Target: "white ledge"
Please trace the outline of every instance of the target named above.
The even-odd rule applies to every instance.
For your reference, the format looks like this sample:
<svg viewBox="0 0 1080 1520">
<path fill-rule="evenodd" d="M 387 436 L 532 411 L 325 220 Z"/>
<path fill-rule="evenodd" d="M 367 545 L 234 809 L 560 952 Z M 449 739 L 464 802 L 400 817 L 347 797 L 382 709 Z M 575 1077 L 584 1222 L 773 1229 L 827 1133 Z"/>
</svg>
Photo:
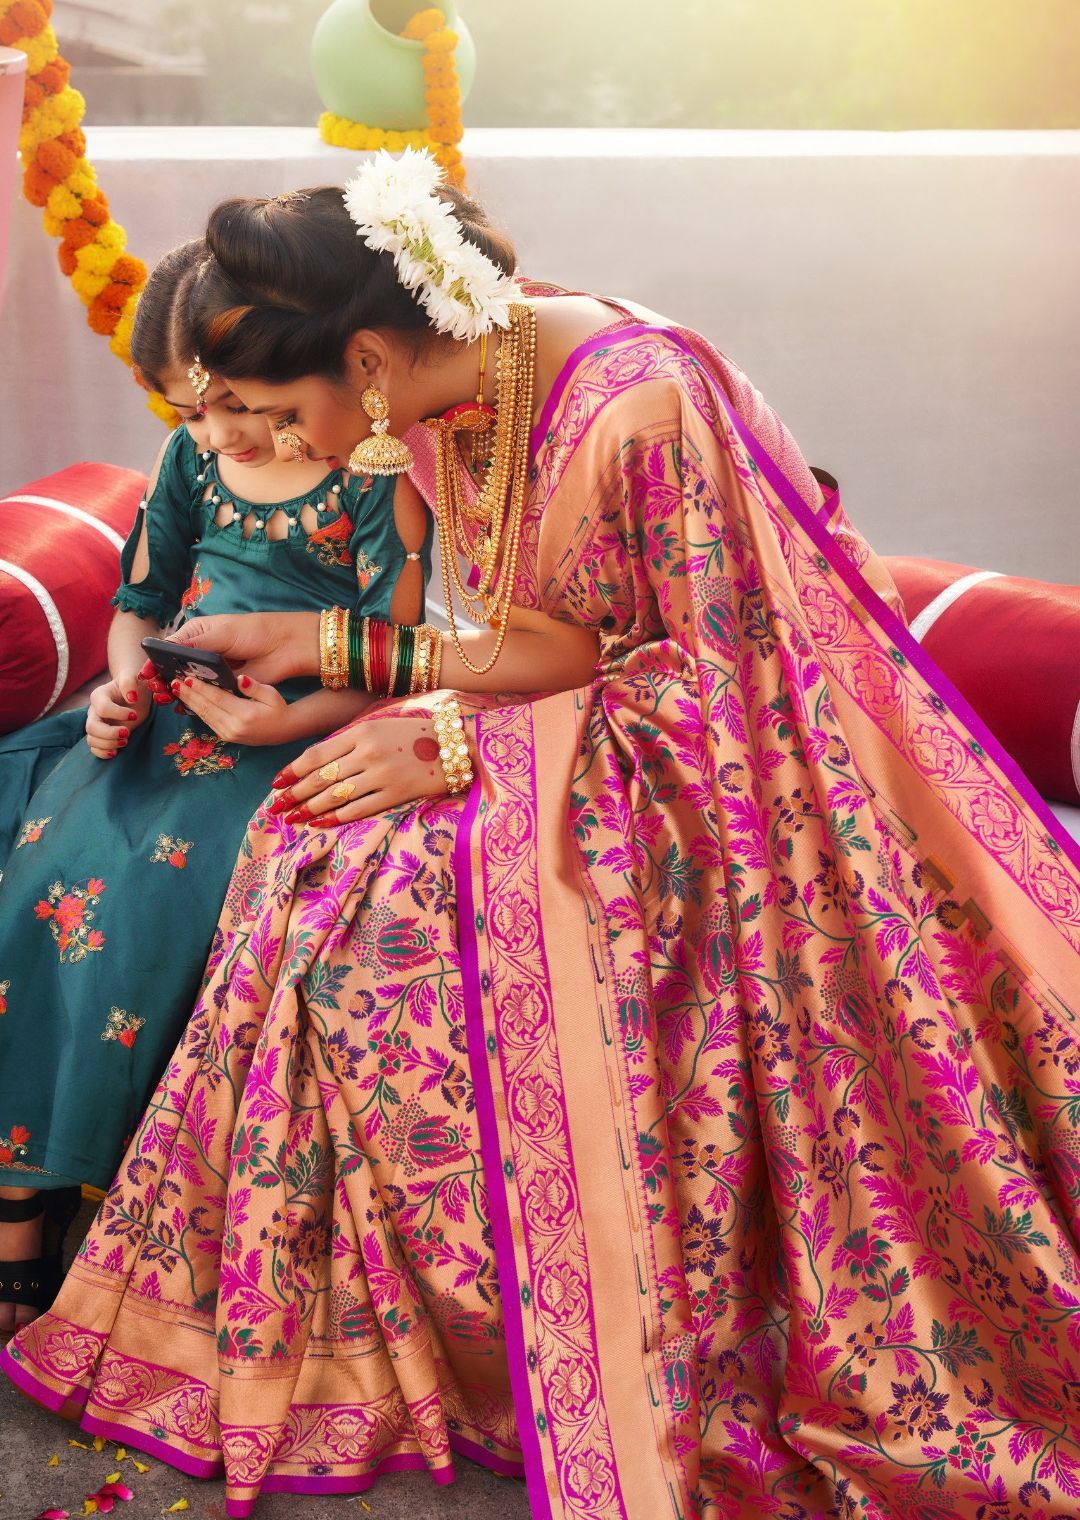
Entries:
<svg viewBox="0 0 1080 1520">
<path fill-rule="evenodd" d="M 839 476 L 851 516 L 881 551 L 927 554 L 964 565 L 1074 582 L 1080 580 L 1080 537 L 1073 485 L 1080 473 L 1075 399 L 1080 393 L 1080 347 L 1074 338 L 1077 303 L 1075 205 L 1080 205 L 1080 132 L 853 132 L 487 129 L 468 131 L 463 146 L 471 187 L 515 239 L 524 270 L 570 287 L 627 296 L 699 329 L 742 365 L 794 432 L 810 460 Z M 161 429 L 126 372 L 95 334 L 57 264 L 38 211 L 21 201 L 14 208 L 0 346 L 0 413 L 8 422 L 0 452 L 0 488 L 9 492 L 82 456 L 147 467 L 160 447 Z M 203 230 L 211 206 L 235 195 L 270 196 L 307 185 L 344 183 L 359 155 L 323 144 L 313 123 L 305 127 L 97 127 L 89 130 L 89 155 L 133 253 L 150 263 L 172 245 Z"/>
<path fill-rule="evenodd" d="M 1080 156 L 1080 130 L 1014 131 L 917 131 L 895 132 L 846 131 L 630 129 L 513 129 L 473 128 L 465 133 L 463 149 L 466 160 L 543 159 L 794 159 L 951 158 L 1003 159 Z M 97 126 L 87 130 L 92 162 L 145 160 L 176 161 L 227 159 L 235 161 L 293 160 L 323 154 L 330 162 L 354 154 L 324 145 L 315 127 L 161 126 Z"/>
</svg>

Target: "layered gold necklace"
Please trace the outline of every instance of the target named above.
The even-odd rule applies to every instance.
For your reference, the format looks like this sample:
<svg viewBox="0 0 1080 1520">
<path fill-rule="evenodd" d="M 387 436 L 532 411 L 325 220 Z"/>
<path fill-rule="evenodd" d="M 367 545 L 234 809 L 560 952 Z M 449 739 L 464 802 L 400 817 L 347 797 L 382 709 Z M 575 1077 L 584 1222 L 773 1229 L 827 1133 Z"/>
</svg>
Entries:
<svg viewBox="0 0 1080 1520">
<path fill-rule="evenodd" d="M 477 676 L 492 669 L 503 647 L 514 588 L 526 494 L 533 407 L 536 330 L 536 308 L 523 303 L 513 303 L 496 361 L 496 413 L 482 401 L 482 387 L 476 402 L 460 405 L 426 423 L 436 432 L 436 516 L 440 537 L 443 585 L 451 637 L 461 662 Z M 495 649 L 484 665 L 473 664 L 464 650 L 455 618 L 453 589 L 473 623 L 491 626 L 497 633 Z M 472 436 L 472 468 L 480 487 L 473 500 L 464 484 L 456 435 L 463 432 Z M 459 566 L 459 554 L 475 566 L 466 585 Z"/>
</svg>

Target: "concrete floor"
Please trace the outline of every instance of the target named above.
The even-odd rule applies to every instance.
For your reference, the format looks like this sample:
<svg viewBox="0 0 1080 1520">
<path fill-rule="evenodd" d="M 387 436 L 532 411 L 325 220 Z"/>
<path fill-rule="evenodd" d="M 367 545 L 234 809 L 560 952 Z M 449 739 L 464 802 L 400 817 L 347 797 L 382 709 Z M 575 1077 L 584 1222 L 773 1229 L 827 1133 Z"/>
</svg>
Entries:
<svg viewBox="0 0 1080 1520">
<path fill-rule="evenodd" d="M 144 1475 L 135 1470 L 129 1457 L 117 1466 L 114 1443 L 107 1443 L 100 1454 L 92 1449 L 92 1438 L 70 1423 L 30 1402 L 0 1375 L 0 1520 L 32 1520 L 49 1506 L 61 1509 L 82 1520 L 84 1498 L 118 1470 L 135 1497 L 130 1504 L 117 1503 L 112 1512 L 114 1520 L 156 1520 L 181 1498 L 188 1500 L 187 1520 L 225 1520 L 224 1482 L 190 1479 L 155 1459 L 139 1457 L 150 1467 Z M 531 1513 L 523 1481 L 501 1478 L 464 1459 L 455 1457 L 459 1477 L 451 1487 L 437 1487 L 424 1472 L 386 1474 L 365 1495 L 353 1497 L 315 1497 L 275 1494 L 263 1497 L 256 1507 L 254 1520 L 529 1520 Z M 68 1244 L 72 1250 L 82 1236 L 77 1226 L 70 1232 Z M 85 1230 L 94 1212 L 86 1207 L 78 1222 Z M 69 1446 L 71 1438 L 83 1442 L 90 1450 Z M 56 1468 L 47 1465 L 53 1455 L 59 1458 Z"/>
</svg>

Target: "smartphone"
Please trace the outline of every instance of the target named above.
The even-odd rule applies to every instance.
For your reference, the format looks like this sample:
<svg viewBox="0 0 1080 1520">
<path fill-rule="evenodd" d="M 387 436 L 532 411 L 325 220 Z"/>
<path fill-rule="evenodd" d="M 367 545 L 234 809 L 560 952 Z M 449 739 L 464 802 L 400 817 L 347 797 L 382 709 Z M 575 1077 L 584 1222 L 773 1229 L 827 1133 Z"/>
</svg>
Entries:
<svg viewBox="0 0 1080 1520">
<path fill-rule="evenodd" d="M 234 671 L 220 653 L 153 637 L 146 637 L 141 641 L 142 647 L 154 665 L 163 681 L 168 685 L 177 680 L 181 681 L 186 677 L 199 679 L 245 699 Z"/>
</svg>

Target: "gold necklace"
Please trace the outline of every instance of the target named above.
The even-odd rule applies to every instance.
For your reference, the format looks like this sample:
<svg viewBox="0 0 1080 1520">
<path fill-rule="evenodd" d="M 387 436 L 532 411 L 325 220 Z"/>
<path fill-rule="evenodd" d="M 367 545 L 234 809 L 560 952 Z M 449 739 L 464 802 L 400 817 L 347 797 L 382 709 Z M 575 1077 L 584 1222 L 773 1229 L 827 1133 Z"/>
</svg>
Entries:
<svg viewBox="0 0 1080 1520">
<path fill-rule="evenodd" d="M 469 402 L 427 423 L 436 433 L 436 516 L 440 537 L 443 585 L 451 637 L 461 662 L 473 673 L 481 676 L 493 667 L 501 651 L 514 590 L 527 485 L 529 446 L 532 422 L 536 335 L 536 309 L 521 302 L 510 306 L 510 321 L 500 343 L 496 363 L 496 406 L 494 442 L 485 477 L 475 500 L 469 501 L 462 489 L 455 434 L 461 431 L 479 435 L 491 428 L 490 408 Z M 454 589 L 467 616 L 478 625 L 487 624 L 498 631 L 494 651 L 484 665 L 474 664 L 464 651 L 453 610 Z M 476 585 L 464 583 L 458 563 L 458 553 L 475 564 Z"/>
</svg>

